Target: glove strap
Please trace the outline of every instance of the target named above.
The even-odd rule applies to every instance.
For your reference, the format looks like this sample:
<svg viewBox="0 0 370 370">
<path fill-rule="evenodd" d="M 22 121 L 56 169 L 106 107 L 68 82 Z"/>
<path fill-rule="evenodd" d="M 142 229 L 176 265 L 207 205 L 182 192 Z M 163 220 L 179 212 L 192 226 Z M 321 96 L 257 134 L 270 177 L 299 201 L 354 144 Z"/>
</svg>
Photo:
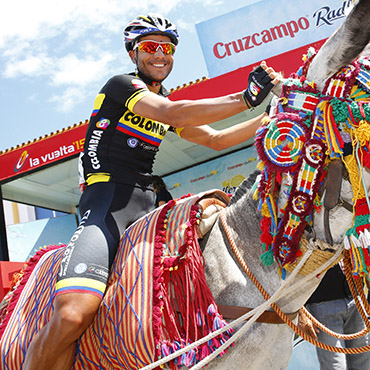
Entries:
<svg viewBox="0 0 370 370">
<path fill-rule="evenodd" d="M 245 94 L 244 90 L 241 94 L 242 96 L 242 98 L 248 109 L 251 109 L 255 107 L 251 106 L 247 99 L 246 99 L 244 94 Z"/>
</svg>

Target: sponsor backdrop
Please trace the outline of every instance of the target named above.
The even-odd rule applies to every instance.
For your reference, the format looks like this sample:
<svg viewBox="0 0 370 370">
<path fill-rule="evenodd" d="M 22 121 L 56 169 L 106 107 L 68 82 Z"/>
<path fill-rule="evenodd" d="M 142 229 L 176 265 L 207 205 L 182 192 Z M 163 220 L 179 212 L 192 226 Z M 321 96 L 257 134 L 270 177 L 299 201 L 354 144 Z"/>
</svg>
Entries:
<svg viewBox="0 0 370 370">
<path fill-rule="evenodd" d="M 186 194 L 195 194 L 212 189 L 220 189 L 229 194 L 233 194 L 242 181 L 251 173 L 256 169 L 257 161 L 257 155 L 255 147 L 253 146 L 242 150 L 191 168 L 163 178 L 169 190 L 174 198 L 178 198 Z"/>
<path fill-rule="evenodd" d="M 209 75 L 212 78 L 285 52 L 325 39 L 330 36 L 343 21 L 345 13 L 351 5 L 352 0 L 280 0 L 277 4 L 276 0 L 263 0 L 240 9 L 209 20 L 196 24 L 196 28 L 207 67 Z"/>
</svg>

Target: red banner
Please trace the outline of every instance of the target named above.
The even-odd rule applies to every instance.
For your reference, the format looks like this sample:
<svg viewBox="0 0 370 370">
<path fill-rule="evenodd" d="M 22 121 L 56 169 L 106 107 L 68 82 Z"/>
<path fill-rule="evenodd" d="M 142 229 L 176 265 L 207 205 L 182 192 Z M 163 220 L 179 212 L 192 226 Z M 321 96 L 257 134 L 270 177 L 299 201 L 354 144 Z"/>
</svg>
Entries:
<svg viewBox="0 0 370 370">
<path fill-rule="evenodd" d="M 56 134 L 48 136 L 31 143 L 12 150 L 7 151 L 0 155 L 0 181 L 40 168 L 47 165 L 76 155 L 82 151 L 88 122 L 88 121 Z"/>
</svg>

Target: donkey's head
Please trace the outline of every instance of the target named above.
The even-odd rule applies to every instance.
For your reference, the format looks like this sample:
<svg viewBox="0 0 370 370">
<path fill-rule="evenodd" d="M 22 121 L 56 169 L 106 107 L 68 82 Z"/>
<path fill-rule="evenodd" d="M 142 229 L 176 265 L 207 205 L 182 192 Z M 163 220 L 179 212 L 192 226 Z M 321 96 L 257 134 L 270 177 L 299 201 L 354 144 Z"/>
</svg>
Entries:
<svg viewBox="0 0 370 370">
<path fill-rule="evenodd" d="M 271 235 L 271 245 L 275 256 L 283 265 L 294 260 L 298 249 L 299 241 L 307 226 L 313 226 L 317 237 L 331 244 L 345 242 L 345 247 L 370 246 L 369 196 L 370 180 L 368 173 L 370 166 L 370 61 L 366 48 L 370 39 L 370 24 L 366 16 L 370 16 L 370 0 L 360 0 L 353 8 L 344 22 L 334 34 L 327 40 L 318 53 L 313 50 L 309 50 L 303 65 L 297 74 L 286 80 L 278 87 L 280 94 L 268 125 L 260 129 L 257 138 L 257 147 L 261 159 L 264 164 L 264 179 L 260 185 L 262 203 L 266 210 L 264 219 L 265 231 Z M 347 209 L 341 205 L 341 198 L 345 198 L 348 204 Z M 275 212 L 274 201 L 278 205 Z M 341 180 L 348 177 L 348 182 Z"/>
</svg>

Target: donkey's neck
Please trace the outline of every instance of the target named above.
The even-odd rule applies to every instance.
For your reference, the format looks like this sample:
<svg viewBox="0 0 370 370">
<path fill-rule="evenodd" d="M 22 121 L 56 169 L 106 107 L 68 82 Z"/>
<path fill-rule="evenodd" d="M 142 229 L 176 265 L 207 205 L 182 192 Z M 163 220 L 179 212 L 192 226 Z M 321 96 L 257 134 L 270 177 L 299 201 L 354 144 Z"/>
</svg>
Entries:
<svg viewBox="0 0 370 370">
<path fill-rule="evenodd" d="M 227 226 L 242 258 L 257 279 L 271 297 L 280 287 L 283 282 L 278 273 L 278 267 L 275 261 L 272 266 L 265 266 L 260 259 L 260 257 L 264 250 L 260 241 L 261 233 L 260 223 L 261 217 L 257 209 L 257 201 L 253 199 L 252 191 L 243 183 L 238 189 L 230 204 L 225 211 L 225 217 L 227 221 Z M 218 233 L 222 234 L 226 246 L 225 250 L 233 258 L 234 268 L 230 267 L 230 271 L 227 273 L 230 286 L 234 289 L 224 289 L 220 295 L 220 299 L 229 303 L 235 301 L 234 305 L 239 305 L 244 301 L 242 305 L 254 308 L 256 305 L 264 302 L 262 294 L 255 286 L 246 274 L 240 264 L 235 258 L 234 253 L 230 247 L 230 243 L 225 236 L 225 232 L 220 222 L 217 224 Z M 305 303 L 316 288 L 322 278 L 314 277 L 311 280 L 300 286 L 300 288 L 286 295 L 282 294 L 280 299 L 277 302 L 284 312 L 293 312 L 297 310 Z M 299 275 L 292 283 L 296 283 L 303 278 Z M 223 260 L 226 261 L 226 256 L 222 256 Z"/>
</svg>

